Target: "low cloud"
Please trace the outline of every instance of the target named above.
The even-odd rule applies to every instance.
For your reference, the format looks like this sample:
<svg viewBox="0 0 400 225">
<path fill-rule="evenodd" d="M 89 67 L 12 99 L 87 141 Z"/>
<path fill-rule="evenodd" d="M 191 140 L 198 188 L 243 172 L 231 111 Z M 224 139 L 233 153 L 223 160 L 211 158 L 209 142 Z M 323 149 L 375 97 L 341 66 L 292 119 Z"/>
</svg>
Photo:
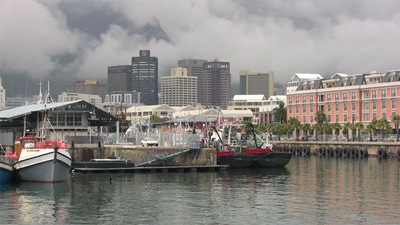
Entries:
<svg viewBox="0 0 400 225">
<path fill-rule="evenodd" d="M 5 80 L 13 78 L 16 74 L 28 76 L 31 80 L 48 79 L 53 80 L 58 90 L 66 89 L 66 83 L 79 79 L 94 79 L 106 82 L 108 66 L 130 64 L 131 56 L 137 56 L 140 49 L 150 49 L 152 55 L 158 57 L 160 76 L 169 75 L 171 67 L 177 66 L 177 59 L 192 58 L 227 61 L 231 63 L 232 81 L 237 84 L 239 78 L 239 70 L 248 70 L 258 72 L 274 71 L 276 83 L 283 84 L 296 72 L 311 73 L 319 73 L 325 77 L 340 72 L 351 74 L 398 69 L 400 56 L 400 4 L 395 0 L 386 0 L 377 2 L 365 1 L 344 1 L 332 3 L 316 0 L 294 1 L 271 1 L 257 0 L 249 2 L 245 0 L 197 1 L 162 0 L 154 1 L 120 1 L 104 0 L 74 1 L 32 0 L 22 1 L 4 0 L 0 2 L 0 59 L 1 75 Z"/>
</svg>

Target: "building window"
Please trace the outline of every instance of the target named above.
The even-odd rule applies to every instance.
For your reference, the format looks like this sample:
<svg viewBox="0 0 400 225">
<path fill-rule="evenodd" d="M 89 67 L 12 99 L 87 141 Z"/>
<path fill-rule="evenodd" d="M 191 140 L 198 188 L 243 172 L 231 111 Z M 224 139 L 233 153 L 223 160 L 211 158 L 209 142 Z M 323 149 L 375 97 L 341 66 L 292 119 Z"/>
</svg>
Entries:
<svg viewBox="0 0 400 225">
<path fill-rule="evenodd" d="M 352 100 L 355 100 L 356 98 L 356 92 L 352 92 Z"/>
<path fill-rule="evenodd" d="M 306 106 L 302 106 L 303 112 L 304 113 L 306 113 Z"/>
<path fill-rule="evenodd" d="M 355 111 L 356 109 L 356 103 L 353 102 L 352 105 L 352 110 Z"/>
<path fill-rule="evenodd" d="M 296 104 L 300 103 L 299 102 L 299 97 L 296 97 Z"/>
<path fill-rule="evenodd" d="M 395 109 L 396 109 L 396 100 L 392 100 L 392 110 Z"/>
<path fill-rule="evenodd" d="M 383 98 L 387 97 L 386 96 L 386 90 L 385 89 L 381 90 L 382 99 Z"/>
<path fill-rule="evenodd" d="M 372 98 L 376 98 L 376 90 L 372 90 Z"/>
<path fill-rule="evenodd" d="M 336 107 L 336 112 L 339 112 L 339 104 L 336 104 L 336 106 L 335 109 Z"/>
<path fill-rule="evenodd" d="M 396 97 L 396 89 L 391 89 L 391 97 Z"/>
<path fill-rule="evenodd" d="M 332 105 L 328 104 L 328 112 L 331 112 L 331 106 Z"/>
<path fill-rule="evenodd" d="M 382 119 L 385 119 L 386 117 L 386 113 L 382 113 Z"/>
<path fill-rule="evenodd" d="M 310 98 L 310 103 L 313 103 L 314 102 L 314 98 L 313 97 L 315 96 L 311 95 Z"/>
<path fill-rule="evenodd" d="M 345 113 L 347 110 L 347 106 L 346 102 L 343 106 L 344 109 L 343 109 Z"/>
<path fill-rule="evenodd" d="M 303 96 L 303 103 L 306 103 L 306 96 Z"/>
<path fill-rule="evenodd" d="M 303 116 L 303 121 L 301 122 L 305 123 L 306 121 L 306 116 Z"/>
<path fill-rule="evenodd" d="M 328 115 L 328 119 L 327 117 L 328 121 L 326 122 L 331 122 L 331 115 Z"/>
<path fill-rule="evenodd" d="M 334 122 L 338 122 L 339 120 L 339 115 L 336 115 L 335 117 L 336 121 Z"/>
<path fill-rule="evenodd" d="M 393 119 L 395 115 L 396 117 L 396 112 L 394 111 L 392 111 L 392 119 Z"/>
<path fill-rule="evenodd" d="M 65 126 L 65 118 L 66 120 L 65 115 L 64 113 L 60 113 L 59 115 L 58 113 L 57 124 L 59 126 Z"/>
<path fill-rule="evenodd" d="M 310 116 L 310 122 L 313 122 L 314 120 L 313 116 Z"/>
<path fill-rule="evenodd" d="M 343 93 L 343 100 L 347 100 L 347 93 Z"/>
<path fill-rule="evenodd" d="M 67 123 L 67 126 L 73 126 L 74 124 L 74 114 L 72 113 L 67 113 L 66 119 Z"/>
<path fill-rule="evenodd" d="M 75 124 L 73 125 L 78 126 L 82 126 L 82 115 L 80 113 L 76 113 L 74 116 L 74 120 Z"/>
<path fill-rule="evenodd" d="M 382 101 L 382 110 L 385 110 L 386 108 L 386 101 Z"/>
<path fill-rule="evenodd" d="M 373 113 L 373 120 L 376 120 L 377 118 L 376 113 Z"/>
<path fill-rule="evenodd" d="M 292 97 L 289 97 L 289 104 L 292 104 Z"/>
<path fill-rule="evenodd" d="M 369 102 L 363 102 L 363 110 L 369 110 Z"/>
<path fill-rule="evenodd" d="M 368 113 L 364 113 L 363 116 L 363 120 L 365 121 L 369 121 L 369 114 Z"/>
<path fill-rule="evenodd" d="M 339 94 L 337 93 L 335 93 L 335 100 L 339 100 Z"/>
<path fill-rule="evenodd" d="M 349 121 L 347 119 L 347 114 L 344 114 L 344 122 L 345 122 Z"/>
<path fill-rule="evenodd" d="M 377 105 L 377 104 L 374 100 L 373 105 L 373 109 L 375 112 Z"/>
<path fill-rule="evenodd" d="M 291 115 L 292 111 L 292 107 L 289 107 L 289 112 Z"/>
<path fill-rule="evenodd" d="M 296 113 L 299 113 L 299 108 L 300 107 L 296 106 Z"/>
<path fill-rule="evenodd" d="M 331 94 L 327 94 L 327 101 L 331 101 Z"/>
<path fill-rule="evenodd" d="M 369 99 L 369 91 L 364 91 L 364 99 Z"/>
</svg>

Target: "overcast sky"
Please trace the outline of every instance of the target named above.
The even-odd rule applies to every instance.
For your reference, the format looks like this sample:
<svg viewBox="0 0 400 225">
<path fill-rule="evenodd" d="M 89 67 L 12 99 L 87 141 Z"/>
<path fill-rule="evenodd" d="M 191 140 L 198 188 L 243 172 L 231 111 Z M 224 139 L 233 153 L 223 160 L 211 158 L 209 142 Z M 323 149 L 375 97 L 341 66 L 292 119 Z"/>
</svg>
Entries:
<svg viewBox="0 0 400 225">
<path fill-rule="evenodd" d="M 353 74 L 400 69 L 400 0 L 344 0 L 340 1 L 310 0 L 292 1 L 274 0 L 99 0 L 0 0 L 0 74 L 7 89 L 16 90 L 18 86 L 33 86 L 29 83 L 21 84 L 21 77 L 28 76 L 31 81 L 52 80 L 52 86 L 59 88 L 66 87 L 66 83 L 80 79 L 94 79 L 106 82 L 108 66 L 130 64 L 132 55 L 137 57 L 140 49 L 150 49 L 152 55 L 159 58 L 159 76 L 169 75 L 171 67 L 176 67 L 178 59 L 191 58 L 226 61 L 231 63 L 232 82 L 238 83 L 239 70 L 248 70 L 256 72 L 274 71 L 276 83 L 286 83 L 294 73 L 318 73 L 327 78 L 337 72 Z"/>
</svg>

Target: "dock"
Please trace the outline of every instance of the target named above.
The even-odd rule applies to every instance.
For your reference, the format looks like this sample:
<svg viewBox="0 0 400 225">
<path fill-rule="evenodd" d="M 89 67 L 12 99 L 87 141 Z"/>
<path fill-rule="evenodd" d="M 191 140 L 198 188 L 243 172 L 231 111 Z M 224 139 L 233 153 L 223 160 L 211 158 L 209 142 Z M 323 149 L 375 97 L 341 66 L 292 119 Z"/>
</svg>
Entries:
<svg viewBox="0 0 400 225">
<path fill-rule="evenodd" d="M 144 173 L 167 172 L 214 172 L 226 170 L 230 166 L 226 165 L 204 165 L 202 166 L 154 166 L 138 167 L 116 168 L 73 168 L 72 171 L 74 173 Z"/>
</svg>

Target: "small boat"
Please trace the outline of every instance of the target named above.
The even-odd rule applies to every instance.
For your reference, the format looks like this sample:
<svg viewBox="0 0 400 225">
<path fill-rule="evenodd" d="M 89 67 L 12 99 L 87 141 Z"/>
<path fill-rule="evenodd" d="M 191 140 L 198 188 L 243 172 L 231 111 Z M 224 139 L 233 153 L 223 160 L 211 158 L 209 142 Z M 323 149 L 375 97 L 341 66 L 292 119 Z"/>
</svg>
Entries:
<svg viewBox="0 0 400 225">
<path fill-rule="evenodd" d="M 245 148 L 244 150 L 239 146 L 233 146 L 228 144 L 224 144 L 221 150 L 216 152 L 217 158 L 217 164 L 222 165 L 228 165 L 232 168 L 250 168 L 254 167 L 269 168 L 278 168 L 286 166 L 290 161 L 292 154 L 288 153 L 275 152 L 275 146 L 267 142 L 261 143 L 260 147 L 257 144 L 256 136 L 253 125 L 251 125 L 250 129 L 253 133 L 255 144 L 255 148 Z M 217 135 L 222 143 L 222 140 L 217 131 Z"/>
<path fill-rule="evenodd" d="M 76 162 L 72 163 L 72 169 L 79 168 L 130 168 L 135 167 L 135 165 L 131 160 L 115 159 L 92 159 L 89 161 L 84 161 Z"/>
<path fill-rule="evenodd" d="M 12 176 L 13 172 L 12 162 L 10 161 L 8 157 L 2 155 L 1 157 L 0 155 L 0 184 L 2 183 L 9 182 L 12 180 Z"/>
<path fill-rule="evenodd" d="M 21 181 L 47 182 L 51 183 L 55 182 L 59 182 L 67 180 L 69 172 L 71 168 L 71 157 L 68 151 L 68 146 L 66 142 L 62 140 L 41 140 L 40 138 L 30 135 L 26 137 L 21 137 L 15 144 L 15 149 L 18 159 L 15 163 L 14 167 Z"/>
<path fill-rule="evenodd" d="M 12 180 L 13 176 L 13 171 L 14 173 L 13 166 L 14 161 L 13 158 L 13 154 L 8 150 L 9 151 L 5 151 L 5 150 L 1 144 L 0 145 L 0 184 L 2 183 L 9 182 Z"/>
</svg>

